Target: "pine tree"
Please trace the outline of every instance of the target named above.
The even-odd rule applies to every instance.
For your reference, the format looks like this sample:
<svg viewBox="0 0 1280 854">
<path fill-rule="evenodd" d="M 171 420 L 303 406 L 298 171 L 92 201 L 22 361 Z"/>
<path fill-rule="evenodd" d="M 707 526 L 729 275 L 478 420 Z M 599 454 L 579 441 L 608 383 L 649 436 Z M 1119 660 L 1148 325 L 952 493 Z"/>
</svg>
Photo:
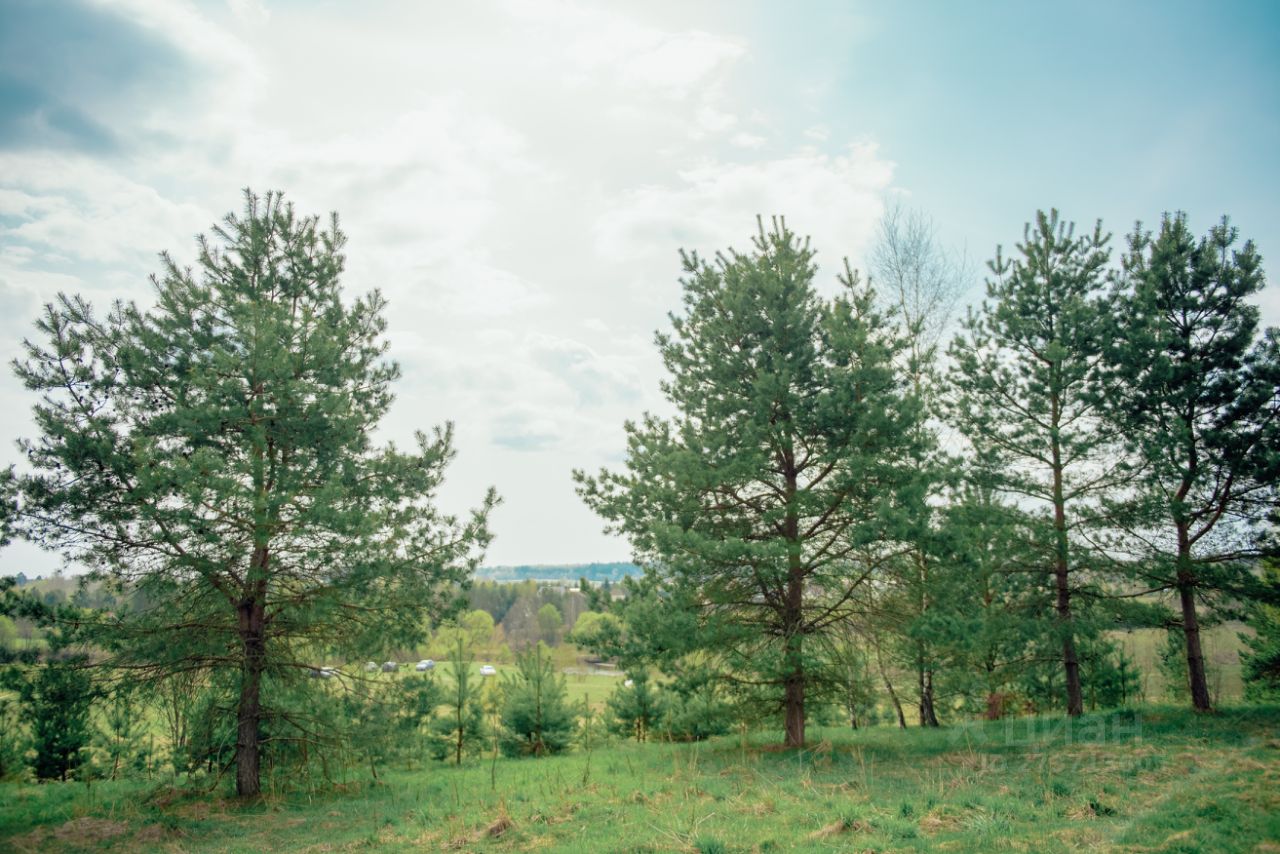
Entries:
<svg viewBox="0 0 1280 854">
<path fill-rule="evenodd" d="M 1068 713 L 1079 716 L 1083 709 L 1073 599 L 1081 582 L 1083 533 L 1088 527 L 1090 501 L 1112 489 L 1122 476 L 1112 437 L 1098 419 L 1097 387 L 1102 331 L 1101 298 L 1109 255 L 1100 222 L 1091 233 L 1080 236 L 1053 211 L 1037 213 L 1035 224 L 1027 224 L 1017 257 L 1007 258 L 997 249 L 981 310 L 968 316 L 962 333 L 952 344 L 950 419 L 989 466 L 983 476 L 1002 493 L 1046 508 L 1048 530 L 1044 574 L 1052 582 Z"/>
<path fill-rule="evenodd" d="M 91 737 L 90 711 L 97 694 L 81 656 L 60 656 L 38 665 L 16 686 L 19 698 L 31 726 L 35 776 L 41 780 L 66 780 L 84 761 L 83 751 L 89 746 Z"/>
<path fill-rule="evenodd" d="M 344 300 L 340 285 L 345 240 L 334 217 L 327 230 L 272 193 L 262 199 L 246 191 L 245 208 L 199 239 L 198 273 L 164 256 L 153 308 L 120 303 L 101 319 L 78 297 L 60 296 L 38 323 L 44 342 L 28 342 L 16 373 L 41 398 L 34 411 L 40 436 L 21 445 L 33 473 L 20 479 L 20 521 L 27 536 L 86 565 L 115 592 L 139 596 L 149 607 L 102 616 L 91 639 L 112 653 L 108 663 L 154 679 L 173 672 L 232 669 L 237 675 L 236 790 L 243 797 L 260 792 L 261 732 L 272 704 L 263 691 L 305 677 L 316 649 L 344 650 L 351 658 L 417 641 L 423 612 L 442 608 L 454 585 L 468 576 L 488 539 L 485 517 L 497 499 L 492 495 L 465 521 L 441 514 L 432 503 L 454 449 L 451 426 L 417 436 L 413 450 L 374 446 L 373 433 L 390 405 L 398 368 L 385 359 L 385 301 L 379 293 Z"/>
<path fill-rule="evenodd" d="M 441 704 L 446 710 L 431 722 L 430 727 L 433 737 L 433 755 L 442 760 L 452 755 L 456 765 L 460 765 L 465 752 L 478 748 L 484 736 L 484 713 L 481 694 L 482 688 L 472 668 L 473 659 L 465 631 L 456 631 L 453 635 L 445 683 L 443 687 Z"/>
<path fill-rule="evenodd" d="M 618 735 L 634 738 L 638 742 L 645 742 L 657 726 L 665 710 L 661 693 L 649 680 L 647 671 L 641 668 L 628 671 L 626 681 L 617 685 L 606 701 L 610 731 Z"/>
<path fill-rule="evenodd" d="M 828 301 L 814 291 L 814 251 L 778 221 L 768 233 L 761 224 L 750 255 L 731 251 L 710 264 L 695 254 L 684 254 L 684 313 L 671 316 L 673 332 L 657 338 L 670 379 L 662 389 L 678 414 L 670 421 L 647 415 L 640 424 L 629 423 L 626 471 L 577 476 L 584 500 L 631 540 L 639 561 L 697 606 L 699 624 L 714 635 L 713 652 L 726 673 L 773 687 L 784 713 L 786 745 L 802 746 L 805 738 L 805 696 L 818 674 L 819 658 L 805 641 L 850 616 L 854 594 L 897 549 L 904 516 L 920 495 L 918 472 L 906 462 L 916 457 L 922 408 L 895 363 L 905 344 L 876 310 L 874 293 L 847 269 L 840 295 Z"/>
<path fill-rule="evenodd" d="M 1265 599 L 1257 598 L 1248 605 L 1245 622 L 1253 631 L 1253 635 L 1239 634 L 1245 649 L 1241 654 L 1242 672 L 1246 697 L 1253 700 L 1274 702 L 1280 699 L 1280 563 L 1273 560 L 1264 565 L 1264 583 L 1269 594 Z"/>
<path fill-rule="evenodd" d="M 557 673 L 544 645 L 540 643 L 517 657 L 515 672 L 503 676 L 501 717 L 503 729 L 502 750 L 508 756 L 541 756 L 563 752 L 571 743 L 576 724 L 574 711 L 569 703 L 565 678 Z"/>
<path fill-rule="evenodd" d="M 141 737 L 146 724 L 140 712 L 142 704 L 137 692 L 130 684 L 118 684 L 111 693 L 102 714 L 98 729 L 98 739 L 110 765 L 109 779 L 116 780 L 123 766 L 127 771 L 141 750 Z"/>
<path fill-rule="evenodd" d="M 1116 296 L 1115 331 L 1110 337 L 1108 412 L 1145 468 L 1130 505 L 1129 541 L 1149 589 L 1176 591 L 1191 701 L 1195 709 L 1207 712 L 1211 707 L 1200 634 L 1198 600 L 1248 597 L 1256 582 L 1247 562 L 1258 553 L 1249 528 L 1261 522 L 1273 500 L 1280 461 L 1280 340 L 1275 329 L 1258 338 L 1258 309 L 1249 300 L 1266 285 L 1260 258 L 1251 240 L 1236 248 L 1238 233 L 1225 218 L 1199 241 L 1191 233 L 1184 214 L 1165 216 L 1155 237 L 1138 226 L 1130 237 L 1123 290 Z"/>
<path fill-rule="evenodd" d="M 962 701 L 968 712 L 994 715 L 1021 701 L 1023 677 L 1039 659 L 1056 657 L 1050 646 L 1054 633 L 1051 590 L 1043 583 L 1043 555 L 1035 544 L 1036 520 L 1010 503 L 1002 502 L 981 476 L 967 479 L 951 494 L 939 527 L 934 594 L 938 605 L 911 625 L 911 633 L 927 635 L 935 651 L 940 677 L 940 691 Z M 976 469 L 982 471 L 982 461 L 973 461 Z"/>
</svg>

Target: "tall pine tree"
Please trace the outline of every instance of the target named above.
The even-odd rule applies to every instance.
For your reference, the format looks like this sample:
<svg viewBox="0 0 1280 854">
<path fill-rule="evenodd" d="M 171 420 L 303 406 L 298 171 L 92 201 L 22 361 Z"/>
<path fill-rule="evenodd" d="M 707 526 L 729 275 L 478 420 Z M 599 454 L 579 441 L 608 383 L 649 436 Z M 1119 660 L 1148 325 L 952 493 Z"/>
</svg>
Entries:
<svg viewBox="0 0 1280 854">
<path fill-rule="evenodd" d="M 88 625 L 92 640 L 111 652 L 110 664 L 151 679 L 196 670 L 232 673 L 236 681 L 236 788 L 243 797 L 259 793 L 263 724 L 288 725 L 269 695 L 311 671 L 309 658 L 325 648 L 360 659 L 376 649 L 416 643 L 424 611 L 443 605 L 454 584 L 469 576 L 488 540 L 486 516 L 497 499 L 491 493 L 470 517 L 460 520 L 438 512 L 433 499 L 453 452 L 451 427 L 418 434 L 412 450 L 375 446 L 372 435 L 391 403 L 397 365 L 385 360 L 385 301 L 378 292 L 345 300 L 340 285 L 345 239 L 334 219 L 326 231 L 315 217 L 301 217 L 277 194 L 247 194 L 243 216 L 230 215 L 200 242 L 196 272 L 164 256 L 153 308 L 118 303 L 106 317 L 97 317 L 81 298 L 61 296 L 37 323 L 44 341 L 28 342 L 16 373 L 41 398 L 34 411 L 39 437 L 21 444 L 32 472 L 21 479 L 21 521 L 28 536 L 90 567 L 99 580 L 133 594 L 146 607 L 107 613 Z"/>
<path fill-rule="evenodd" d="M 1133 495 L 1128 538 L 1151 590 L 1175 591 L 1185 650 L 1187 681 L 1195 709 L 1210 710 L 1197 602 L 1225 596 L 1247 599 L 1258 583 L 1247 562 L 1257 554 L 1253 528 L 1274 505 L 1276 476 L 1280 471 L 1280 341 L 1274 328 L 1258 338 L 1258 309 L 1250 300 L 1266 285 L 1260 258 L 1251 240 L 1237 247 L 1238 233 L 1225 218 L 1200 240 L 1191 233 L 1184 213 L 1164 217 L 1157 235 L 1135 228 L 1124 263 L 1125 281 L 1114 308 L 1115 332 L 1109 338 L 1108 411 L 1145 469 Z"/>
<path fill-rule="evenodd" d="M 768 231 L 761 225 L 751 253 L 728 252 L 709 263 L 694 254 L 684 254 L 684 313 L 671 316 L 673 332 L 657 339 L 670 378 L 662 387 L 677 414 L 668 421 L 649 414 L 639 424 L 629 423 L 626 470 L 577 477 L 584 500 L 630 539 L 641 562 L 686 593 L 681 600 L 694 603 L 724 674 L 772 692 L 784 711 L 786 745 L 804 745 L 806 692 L 821 678 L 821 654 L 805 642 L 851 616 L 856 592 L 902 551 L 903 515 L 920 501 L 919 474 L 910 462 L 919 458 L 921 406 L 897 360 L 905 346 L 901 336 L 875 309 L 874 294 L 847 270 L 839 296 L 825 300 L 814 291 L 814 252 L 779 221 Z"/>
<path fill-rule="evenodd" d="M 1053 211 L 1037 213 L 1036 222 L 1026 226 L 1016 257 L 1006 258 L 998 248 L 987 284 L 987 301 L 968 317 L 952 348 L 950 419 L 975 447 L 977 458 L 989 464 L 980 475 L 1002 494 L 1044 509 L 1048 543 L 1043 568 L 1055 594 L 1058 639 L 1065 678 L 1067 713 L 1079 716 L 1083 708 L 1073 600 L 1081 581 L 1083 535 L 1088 527 L 1091 501 L 1112 488 L 1120 476 L 1117 458 L 1110 454 L 1113 438 L 1101 425 L 1096 392 L 1101 354 L 1102 290 L 1107 280 L 1108 240 L 1099 223 L 1091 233 L 1079 235 Z"/>
</svg>

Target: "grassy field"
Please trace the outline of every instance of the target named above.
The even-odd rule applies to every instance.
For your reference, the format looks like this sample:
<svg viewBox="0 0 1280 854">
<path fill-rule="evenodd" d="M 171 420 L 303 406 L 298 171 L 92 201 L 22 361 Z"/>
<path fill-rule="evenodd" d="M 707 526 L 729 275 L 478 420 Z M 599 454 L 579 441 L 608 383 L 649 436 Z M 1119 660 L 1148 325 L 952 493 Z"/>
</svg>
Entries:
<svg viewBox="0 0 1280 854">
<path fill-rule="evenodd" d="M 449 850 L 616 852 L 883 851 L 1280 851 L 1280 708 L 1240 708 L 1200 718 L 1180 709 L 1155 707 L 1087 716 L 1067 726 L 1062 719 L 1015 719 L 930 731 L 877 728 L 862 731 L 814 730 L 806 751 L 778 751 L 771 734 L 727 737 L 699 745 L 613 743 L 590 752 L 543 760 L 477 760 L 460 768 L 434 765 L 385 773 L 381 783 L 362 782 L 338 791 L 272 797 L 253 805 L 154 784 L 110 783 L 0 786 L 0 850 L 31 851 L 66 850 L 272 851 Z"/>
</svg>

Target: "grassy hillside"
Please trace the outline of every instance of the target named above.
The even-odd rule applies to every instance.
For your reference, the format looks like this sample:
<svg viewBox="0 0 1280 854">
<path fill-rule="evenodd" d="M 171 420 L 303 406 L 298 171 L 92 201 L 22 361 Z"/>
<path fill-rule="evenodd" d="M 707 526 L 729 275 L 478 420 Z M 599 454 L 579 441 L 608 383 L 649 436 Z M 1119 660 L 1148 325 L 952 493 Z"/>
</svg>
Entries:
<svg viewBox="0 0 1280 854">
<path fill-rule="evenodd" d="M 276 795 L 253 807 L 150 783 L 0 787 L 0 849 L 23 851 L 114 848 L 201 851 L 491 850 L 496 851 L 993 851 L 1280 851 L 1280 708 L 1230 710 L 1204 719 L 1170 707 L 1086 716 L 1068 726 L 1060 719 L 1017 719 L 941 730 L 816 730 L 806 752 L 779 752 L 769 736 L 729 737 L 701 745 L 619 744 L 554 759 L 477 761 L 458 769 L 434 765 L 387 773 L 382 783 L 352 782 L 342 790 Z"/>
</svg>

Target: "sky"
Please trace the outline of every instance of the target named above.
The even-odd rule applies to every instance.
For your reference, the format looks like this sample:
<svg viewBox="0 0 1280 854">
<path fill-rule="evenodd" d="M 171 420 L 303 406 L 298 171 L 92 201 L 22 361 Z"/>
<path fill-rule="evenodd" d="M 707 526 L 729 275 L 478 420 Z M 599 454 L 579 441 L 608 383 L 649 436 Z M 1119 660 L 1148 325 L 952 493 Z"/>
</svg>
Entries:
<svg viewBox="0 0 1280 854">
<path fill-rule="evenodd" d="M 0 0 L 0 358 L 17 358 L 43 303 L 65 290 L 104 308 L 118 298 L 150 304 L 158 252 L 193 263 L 196 235 L 241 204 L 242 188 L 282 190 L 304 214 L 338 212 L 349 238 L 345 286 L 353 295 L 378 287 L 389 299 L 390 354 L 404 370 L 381 438 L 407 443 L 414 430 L 454 421 L 458 452 L 440 501 L 456 513 L 476 505 L 491 484 L 505 499 L 493 517 L 489 565 L 626 560 L 628 543 L 607 533 L 574 493 L 571 471 L 621 465 L 625 420 L 669 410 L 658 389 L 663 372 L 653 339 L 680 303 L 679 250 L 746 248 L 758 215 L 782 214 L 818 248 L 820 289 L 831 289 L 842 256 L 863 263 L 886 205 L 903 204 L 932 216 L 942 243 L 974 261 L 968 302 L 980 300 L 982 265 L 999 244 L 1012 247 L 1037 209 L 1051 207 L 1087 227 L 1100 217 L 1118 245 L 1137 220 L 1154 224 L 1164 211 L 1185 210 L 1199 232 L 1227 213 L 1274 270 L 1280 258 L 1280 4 L 1265 2 L 948 3 L 497 0 L 338 3 L 319 0 Z M 0 463 L 19 462 L 16 439 L 31 435 L 31 394 L 0 370 Z M 50 573 L 60 562 L 25 543 L 0 551 L 0 573 Z M 1273 285 L 1260 298 L 1265 324 L 1280 324 L 1280 297 Z"/>
</svg>

